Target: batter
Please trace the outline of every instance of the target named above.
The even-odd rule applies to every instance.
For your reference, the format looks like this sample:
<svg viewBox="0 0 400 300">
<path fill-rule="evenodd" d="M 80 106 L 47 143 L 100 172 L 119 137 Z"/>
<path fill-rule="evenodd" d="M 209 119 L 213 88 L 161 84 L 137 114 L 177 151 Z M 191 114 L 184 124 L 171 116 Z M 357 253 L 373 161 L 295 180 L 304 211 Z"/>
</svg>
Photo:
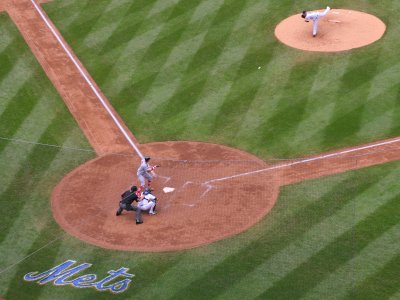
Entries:
<svg viewBox="0 0 400 300">
<path fill-rule="evenodd" d="M 145 185 L 147 179 L 147 187 L 150 187 L 153 177 L 151 173 L 152 171 L 161 166 L 157 165 L 153 166 L 153 167 L 149 165 L 150 157 L 145 157 L 141 160 L 141 164 L 139 167 L 137 171 L 137 175 L 140 182 L 140 186 L 137 192 L 137 195 L 141 195 L 142 192 L 145 186 Z"/>
</svg>

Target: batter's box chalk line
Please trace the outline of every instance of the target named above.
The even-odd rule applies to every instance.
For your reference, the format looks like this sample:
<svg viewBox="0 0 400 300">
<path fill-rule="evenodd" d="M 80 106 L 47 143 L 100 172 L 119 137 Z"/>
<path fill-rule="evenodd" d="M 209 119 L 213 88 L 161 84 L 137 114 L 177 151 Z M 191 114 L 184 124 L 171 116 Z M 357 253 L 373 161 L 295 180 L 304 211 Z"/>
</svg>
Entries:
<svg viewBox="0 0 400 300">
<path fill-rule="evenodd" d="M 171 180 L 171 177 L 167 176 L 157 175 L 157 177 L 164 179 L 164 184 Z"/>
<path fill-rule="evenodd" d="M 202 198 L 215 187 L 213 186 L 212 185 L 207 183 L 203 183 L 202 186 L 206 189 L 202 194 L 200 198 Z"/>
</svg>

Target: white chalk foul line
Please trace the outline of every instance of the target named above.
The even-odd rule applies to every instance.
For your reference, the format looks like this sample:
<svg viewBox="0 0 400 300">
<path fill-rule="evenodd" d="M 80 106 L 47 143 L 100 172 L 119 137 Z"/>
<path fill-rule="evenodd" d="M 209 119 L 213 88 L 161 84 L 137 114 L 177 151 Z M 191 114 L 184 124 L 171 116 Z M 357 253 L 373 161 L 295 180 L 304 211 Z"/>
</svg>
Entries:
<svg viewBox="0 0 400 300">
<path fill-rule="evenodd" d="M 53 27 L 50 22 L 48 18 L 44 13 L 41 7 L 36 4 L 35 0 L 30 0 L 46 25 L 60 44 L 66 53 L 90 87 L 100 101 L 103 106 L 126 139 L 136 152 L 142 160 L 144 157 L 143 155 L 120 123 L 103 98 L 97 90 L 94 85 L 91 79 L 87 76 L 78 63 L 74 57 L 71 52 L 65 44 L 62 39 Z"/>
<path fill-rule="evenodd" d="M 208 185 L 213 182 L 223 181 L 239 177 L 260 173 L 293 166 L 296 165 L 325 159 L 335 157 L 346 154 L 364 150 L 371 148 L 392 144 L 400 141 L 400 137 L 395 139 L 391 140 L 368 145 L 341 151 L 329 154 L 314 157 L 293 162 L 274 166 L 258 170 L 242 173 L 230 176 L 208 180 L 202 184 Z"/>
</svg>

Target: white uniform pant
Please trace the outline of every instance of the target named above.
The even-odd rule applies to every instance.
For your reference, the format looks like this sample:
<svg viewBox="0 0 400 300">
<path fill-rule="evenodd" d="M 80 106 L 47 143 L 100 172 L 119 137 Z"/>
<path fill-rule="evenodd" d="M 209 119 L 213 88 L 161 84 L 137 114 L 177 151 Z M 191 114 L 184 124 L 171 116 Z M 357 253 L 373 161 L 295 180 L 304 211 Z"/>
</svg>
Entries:
<svg viewBox="0 0 400 300">
<path fill-rule="evenodd" d="M 138 207 L 139 207 L 141 211 L 145 211 L 149 210 L 150 213 L 153 213 L 154 212 L 154 208 L 156 204 L 155 202 L 151 201 L 150 201 L 146 203 L 139 202 Z"/>
<path fill-rule="evenodd" d="M 318 19 L 315 19 L 313 22 L 313 36 L 316 36 L 318 28 Z"/>
<path fill-rule="evenodd" d="M 320 17 L 324 17 L 330 10 L 330 7 L 327 7 L 324 12 L 308 12 L 306 18 L 306 20 L 312 20 L 313 22 L 313 36 L 316 36 L 318 28 L 318 21 Z"/>
</svg>

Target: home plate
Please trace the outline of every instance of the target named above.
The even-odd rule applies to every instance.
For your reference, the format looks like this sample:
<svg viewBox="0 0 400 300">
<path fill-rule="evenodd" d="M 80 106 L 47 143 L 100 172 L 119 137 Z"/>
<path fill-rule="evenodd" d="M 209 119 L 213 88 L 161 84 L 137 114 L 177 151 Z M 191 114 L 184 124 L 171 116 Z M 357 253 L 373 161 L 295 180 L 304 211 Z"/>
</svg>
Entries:
<svg viewBox="0 0 400 300">
<path fill-rule="evenodd" d="M 175 189 L 176 188 L 168 187 L 164 187 L 163 190 L 164 193 L 169 193 L 174 191 Z"/>
</svg>

